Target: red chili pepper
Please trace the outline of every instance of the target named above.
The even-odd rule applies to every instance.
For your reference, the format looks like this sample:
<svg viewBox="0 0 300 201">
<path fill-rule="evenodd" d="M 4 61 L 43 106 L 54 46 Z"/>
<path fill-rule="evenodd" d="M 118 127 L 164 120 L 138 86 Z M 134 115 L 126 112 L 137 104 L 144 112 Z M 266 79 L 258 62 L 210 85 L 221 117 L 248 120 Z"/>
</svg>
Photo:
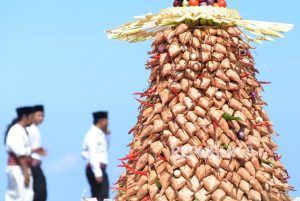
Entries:
<svg viewBox="0 0 300 201">
<path fill-rule="evenodd" d="M 131 134 L 135 129 L 136 131 L 136 127 L 133 127 L 133 128 L 129 130 L 128 134 Z"/>
<path fill-rule="evenodd" d="M 131 158 L 127 160 L 134 161 L 138 161 L 140 159 L 138 158 Z"/>
<path fill-rule="evenodd" d="M 268 126 L 274 126 L 270 123 L 268 122 L 264 122 L 262 123 L 258 123 L 253 125 L 254 129 L 255 127 Z"/>
<path fill-rule="evenodd" d="M 123 181 L 126 180 L 126 176 L 123 176 L 123 177 L 119 179 L 119 181 Z"/>
<path fill-rule="evenodd" d="M 199 146 L 203 148 L 203 147 L 207 147 L 206 143 L 205 142 L 201 142 L 201 144 Z"/>
<path fill-rule="evenodd" d="M 151 200 L 150 197 L 151 196 L 146 196 L 148 197 L 144 197 L 141 201 L 147 201 Z"/>
<path fill-rule="evenodd" d="M 150 95 L 154 92 L 155 92 L 156 88 L 151 88 L 153 89 L 150 89 L 142 94 L 141 97 L 149 96 Z"/>
<path fill-rule="evenodd" d="M 272 84 L 272 82 L 268 82 L 260 81 L 257 83 L 262 84 Z"/>
<path fill-rule="evenodd" d="M 124 161 L 122 160 L 127 160 L 132 159 L 138 157 L 139 154 L 137 153 L 133 153 L 135 154 L 131 154 L 119 159 L 119 160 Z"/>
<path fill-rule="evenodd" d="M 159 64 L 159 61 L 156 59 L 152 59 L 149 61 L 147 61 L 146 65 L 149 67 L 153 67 Z"/>
<path fill-rule="evenodd" d="M 167 162 L 167 159 L 159 154 L 158 153 L 157 157 L 162 160 L 166 162 Z"/>
<path fill-rule="evenodd" d="M 121 177 L 116 183 L 112 184 L 115 185 L 116 185 L 120 182 L 126 180 L 126 176 Z"/>
<path fill-rule="evenodd" d="M 133 95 L 137 95 L 142 96 L 144 94 L 141 92 L 136 92 L 134 93 L 133 94 Z"/>
<path fill-rule="evenodd" d="M 133 143 L 129 143 L 126 147 L 130 147 Z"/>
<path fill-rule="evenodd" d="M 240 76 L 240 78 L 245 78 L 249 76 L 249 74 L 247 73 L 242 73 Z"/>
<path fill-rule="evenodd" d="M 144 93 L 140 92 L 137 92 L 133 93 L 133 95 L 137 95 L 141 97 L 143 97 L 151 95 L 155 90 L 156 89 L 152 89 L 147 92 L 142 92 Z"/>
<path fill-rule="evenodd" d="M 154 88 L 152 88 L 145 92 L 147 93 L 151 93 L 155 92 L 156 88 L 155 86 Z"/>
<path fill-rule="evenodd" d="M 200 74 L 196 77 L 199 79 L 203 78 L 203 76 L 204 75 Z"/>
<path fill-rule="evenodd" d="M 151 51 L 146 52 L 150 55 L 155 53 L 155 51 L 153 50 Z"/>
<path fill-rule="evenodd" d="M 147 61 L 146 66 L 150 68 L 152 68 L 154 66 L 153 61 Z"/>
<path fill-rule="evenodd" d="M 120 164 L 122 165 L 118 165 L 118 167 L 123 167 L 127 169 L 129 171 L 135 174 L 137 174 L 147 176 L 148 172 L 144 171 L 140 171 L 136 170 L 132 167 L 124 163 Z"/>
<path fill-rule="evenodd" d="M 217 129 L 218 125 L 216 121 L 213 121 L 213 125 L 214 129 Z"/>
<path fill-rule="evenodd" d="M 128 170 L 134 170 L 133 167 L 130 166 L 124 163 L 120 165 L 117 166 L 119 167 L 123 167 L 127 169 Z"/>
<path fill-rule="evenodd" d="M 142 104 L 143 105 L 145 105 L 149 107 L 153 107 L 155 105 L 150 103 L 149 103 L 136 98 L 136 100 Z"/>
<path fill-rule="evenodd" d="M 170 90 L 174 93 L 177 99 L 177 102 L 179 102 L 179 96 L 178 92 L 174 89 Z"/>
<path fill-rule="evenodd" d="M 142 115 L 138 116 L 138 122 L 139 124 L 142 120 Z"/>
<path fill-rule="evenodd" d="M 125 191 L 123 192 L 127 191 L 127 189 L 119 187 L 113 187 L 110 189 L 114 190 Z"/>
<path fill-rule="evenodd" d="M 150 58 L 154 59 L 158 59 L 156 60 L 160 59 L 160 55 L 155 55 Z"/>
<path fill-rule="evenodd" d="M 149 91 L 141 92 L 136 92 L 132 94 L 135 95 L 140 95 L 138 96 L 142 97 L 148 96 L 151 95 L 154 91 L 155 93 L 156 87 L 153 88 L 148 90 Z"/>
</svg>

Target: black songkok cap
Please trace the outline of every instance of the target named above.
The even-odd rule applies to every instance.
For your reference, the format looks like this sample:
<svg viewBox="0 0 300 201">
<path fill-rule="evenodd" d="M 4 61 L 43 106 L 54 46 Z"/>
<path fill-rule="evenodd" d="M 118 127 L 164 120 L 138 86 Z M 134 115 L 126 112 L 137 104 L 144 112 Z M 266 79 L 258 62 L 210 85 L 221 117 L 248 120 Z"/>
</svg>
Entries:
<svg viewBox="0 0 300 201">
<path fill-rule="evenodd" d="M 104 111 L 98 111 L 100 112 L 95 112 L 93 113 L 94 121 L 96 121 L 100 119 L 107 119 L 108 117 L 108 112 Z"/>
<path fill-rule="evenodd" d="M 24 115 L 29 115 L 33 113 L 34 112 L 33 107 L 20 107 L 16 109 L 18 117 L 22 117 Z"/>
<path fill-rule="evenodd" d="M 37 106 L 33 106 L 34 113 L 35 112 L 44 112 L 44 106 L 42 105 L 35 105 Z"/>
</svg>

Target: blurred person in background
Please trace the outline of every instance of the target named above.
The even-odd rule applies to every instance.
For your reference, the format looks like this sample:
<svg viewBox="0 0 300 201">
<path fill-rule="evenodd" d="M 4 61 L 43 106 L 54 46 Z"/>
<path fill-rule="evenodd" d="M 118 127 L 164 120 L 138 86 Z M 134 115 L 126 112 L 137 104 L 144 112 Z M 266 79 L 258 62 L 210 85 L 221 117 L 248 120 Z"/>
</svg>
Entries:
<svg viewBox="0 0 300 201">
<path fill-rule="evenodd" d="M 33 117 L 31 126 L 27 127 L 27 131 L 28 133 L 31 145 L 32 152 L 33 152 L 31 156 L 31 170 L 33 178 L 33 179 L 34 201 L 46 201 L 47 197 L 46 179 L 42 169 L 41 167 L 42 163 L 42 157 L 47 155 L 47 151 L 43 148 L 42 143 L 41 134 L 39 129 L 38 126 L 39 125 L 43 122 L 44 118 L 44 106 L 42 105 L 35 105 L 37 106 L 33 106 Z"/>
<path fill-rule="evenodd" d="M 101 111 L 93 113 L 94 123 L 86 134 L 84 139 L 82 156 L 84 157 L 87 162 L 86 171 L 86 175 L 91 188 L 92 197 L 96 198 L 98 201 L 102 201 L 109 198 L 109 183 L 108 176 L 106 172 L 106 168 L 108 163 L 108 137 L 110 134 L 108 127 L 109 122 L 108 121 L 108 112 Z"/>
<path fill-rule="evenodd" d="M 12 121 L 7 130 L 5 134 L 5 144 L 8 155 L 8 163 L 7 168 L 8 184 L 5 196 L 5 201 L 33 201 L 34 192 L 33 191 L 33 185 L 30 167 L 32 150 L 31 149 L 30 140 L 26 128 L 32 124 L 33 108 L 31 107 L 21 107 L 17 109 L 17 118 Z"/>
</svg>

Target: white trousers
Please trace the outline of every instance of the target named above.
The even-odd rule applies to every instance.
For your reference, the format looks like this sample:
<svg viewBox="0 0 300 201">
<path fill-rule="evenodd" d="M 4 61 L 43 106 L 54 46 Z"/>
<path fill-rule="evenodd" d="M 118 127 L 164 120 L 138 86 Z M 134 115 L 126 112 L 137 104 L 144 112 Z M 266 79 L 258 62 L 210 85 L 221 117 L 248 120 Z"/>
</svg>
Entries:
<svg viewBox="0 0 300 201">
<path fill-rule="evenodd" d="M 33 201 L 34 196 L 33 187 L 33 179 L 34 178 L 30 177 L 30 182 L 29 187 L 25 187 L 25 181 L 23 173 L 20 166 L 8 166 L 7 169 L 8 183 L 7 190 L 5 196 L 5 201 Z"/>
</svg>

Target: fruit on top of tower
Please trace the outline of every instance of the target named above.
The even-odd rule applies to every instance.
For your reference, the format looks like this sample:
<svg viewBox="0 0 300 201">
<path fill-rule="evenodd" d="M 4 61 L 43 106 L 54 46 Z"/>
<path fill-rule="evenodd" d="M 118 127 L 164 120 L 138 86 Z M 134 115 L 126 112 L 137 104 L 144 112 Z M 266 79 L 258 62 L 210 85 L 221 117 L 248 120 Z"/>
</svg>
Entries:
<svg viewBox="0 0 300 201">
<path fill-rule="evenodd" d="M 227 5 L 226 0 L 174 0 L 173 6 L 175 7 L 179 7 L 196 6 L 212 6 L 223 7 L 227 7 Z"/>
</svg>

